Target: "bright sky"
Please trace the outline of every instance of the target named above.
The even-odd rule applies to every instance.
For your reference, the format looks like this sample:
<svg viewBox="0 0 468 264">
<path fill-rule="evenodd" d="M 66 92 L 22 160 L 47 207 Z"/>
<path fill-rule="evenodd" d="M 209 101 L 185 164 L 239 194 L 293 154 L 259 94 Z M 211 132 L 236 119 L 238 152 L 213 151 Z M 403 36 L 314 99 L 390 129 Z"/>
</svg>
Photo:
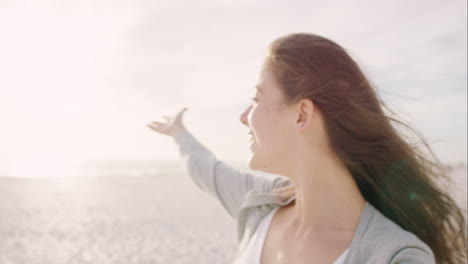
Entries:
<svg viewBox="0 0 468 264">
<path fill-rule="evenodd" d="M 262 58 L 268 44 L 281 35 L 294 32 L 316 33 L 334 40 L 350 52 L 393 109 L 420 131 L 428 139 L 439 158 L 448 164 L 467 160 L 467 1 L 375 1 L 245 1 L 190 1 L 124 0 L 26 1 L 0 1 L 0 123 L 0 161 L 18 169 L 33 164 L 49 163 L 47 168 L 87 158 L 172 160 L 180 158 L 173 139 L 150 130 L 145 125 L 152 121 L 162 121 L 162 115 L 172 115 L 185 106 L 189 108 L 184 117 L 185 124 L 193 134 L 219 158 L 228 161 L 244 161 L 249 156 L 247 128 L 240 123 L 239 116 L 249 104 Z"/>
</svg>

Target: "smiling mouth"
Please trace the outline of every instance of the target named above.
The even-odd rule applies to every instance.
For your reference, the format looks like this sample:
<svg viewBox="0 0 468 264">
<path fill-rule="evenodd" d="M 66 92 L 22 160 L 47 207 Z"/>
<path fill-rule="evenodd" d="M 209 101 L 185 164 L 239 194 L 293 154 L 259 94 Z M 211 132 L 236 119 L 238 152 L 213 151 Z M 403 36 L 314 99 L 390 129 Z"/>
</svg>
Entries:
<svg viewBox="0 0 468 264">
<path fill-rule="evenodd" d="M 251 144 L 251 145 L 255 142 L 255 138 L 252 131 L 249 131 L 248 136 L 249 134 L 249 141 Z"/>
</svg>

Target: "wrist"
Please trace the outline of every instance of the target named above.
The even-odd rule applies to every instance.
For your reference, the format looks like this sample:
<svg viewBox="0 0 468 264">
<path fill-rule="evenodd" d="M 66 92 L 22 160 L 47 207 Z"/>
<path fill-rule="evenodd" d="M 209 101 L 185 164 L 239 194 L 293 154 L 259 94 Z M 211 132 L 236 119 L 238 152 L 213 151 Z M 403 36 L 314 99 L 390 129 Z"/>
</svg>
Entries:
<svg viewBox="0 0 468 264">
<path fill-rule="evenodd" d="M 174 136 L 172 137 L 175 137 L 185 132 L 186 131 L 187 131 L 186 129 L 182 127 L 183 128 L 180 128 L 174 131 L 172 135 Z"/>
</svg>

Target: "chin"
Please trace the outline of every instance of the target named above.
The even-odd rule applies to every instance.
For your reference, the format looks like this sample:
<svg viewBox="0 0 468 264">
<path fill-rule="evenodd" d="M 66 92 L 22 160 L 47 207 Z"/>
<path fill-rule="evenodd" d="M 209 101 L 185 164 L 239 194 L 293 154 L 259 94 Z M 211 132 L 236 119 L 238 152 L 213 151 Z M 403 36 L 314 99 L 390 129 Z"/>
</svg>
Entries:
<svg viewBox="0 0 468 264">
<path fill-rule="evenodd" d="M 274 169 L 267 165 L 272 163 L 271 162 L 263 159 L 261 159 L 261 157 L 265 157 L 264 155 L 262 156 L 259 152 L 255 150 L 255 146 L 254 144 L 252 149 L 251 147 L 249 158 L 248 156 L 247 162 L 249 169 L 254 170 L 270 173 L 275 173 L 271 171 Z"/>
<path fill-rule="evenodd" d="M 258 166 L 256 166 L 255 155 L 252 153 L 251 153 L 247 161 L 248 165 L 249 168 L 253 170 L 258 170 Z"/>
<path fill-rule="evenodd" d="M 252 154 L 248 160 L 247 162 L 249 169 L 257 171 L 259 171 L 270 174 L 281 175 L 285 177 L 289 178 L 280 172 L 277 168 L 267 165 L 272 163 L 270 162 L 265 163 L 255 158 L 255 155 Z"/>
<path fill-rule="evenodd" d="M 249 169 L 259 171 L 267 172 L 268 168 L 262 161 L 258 160 L 258 156 L 256 159 L 255 154 L 251 154 L 247 162 L 248 164 Z"/>
</svg>

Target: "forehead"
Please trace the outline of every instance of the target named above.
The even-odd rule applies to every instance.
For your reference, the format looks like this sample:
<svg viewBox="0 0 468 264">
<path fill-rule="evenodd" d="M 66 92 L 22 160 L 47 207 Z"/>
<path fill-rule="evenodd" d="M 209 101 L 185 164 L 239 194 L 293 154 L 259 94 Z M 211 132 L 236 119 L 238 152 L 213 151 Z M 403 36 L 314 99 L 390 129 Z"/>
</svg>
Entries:
<svg viewBox="0 0 468 264">
<path fill-rule="evenodd" d="M 257 89 L 260 94 L 268 94 L 279 95 L 279 89 L 278 84 L 274 77 L 273 72 L 266 67 L 262 67 L 262 68 L 259 73 L 257 78 L 256 91 Z"/>
</svg>

